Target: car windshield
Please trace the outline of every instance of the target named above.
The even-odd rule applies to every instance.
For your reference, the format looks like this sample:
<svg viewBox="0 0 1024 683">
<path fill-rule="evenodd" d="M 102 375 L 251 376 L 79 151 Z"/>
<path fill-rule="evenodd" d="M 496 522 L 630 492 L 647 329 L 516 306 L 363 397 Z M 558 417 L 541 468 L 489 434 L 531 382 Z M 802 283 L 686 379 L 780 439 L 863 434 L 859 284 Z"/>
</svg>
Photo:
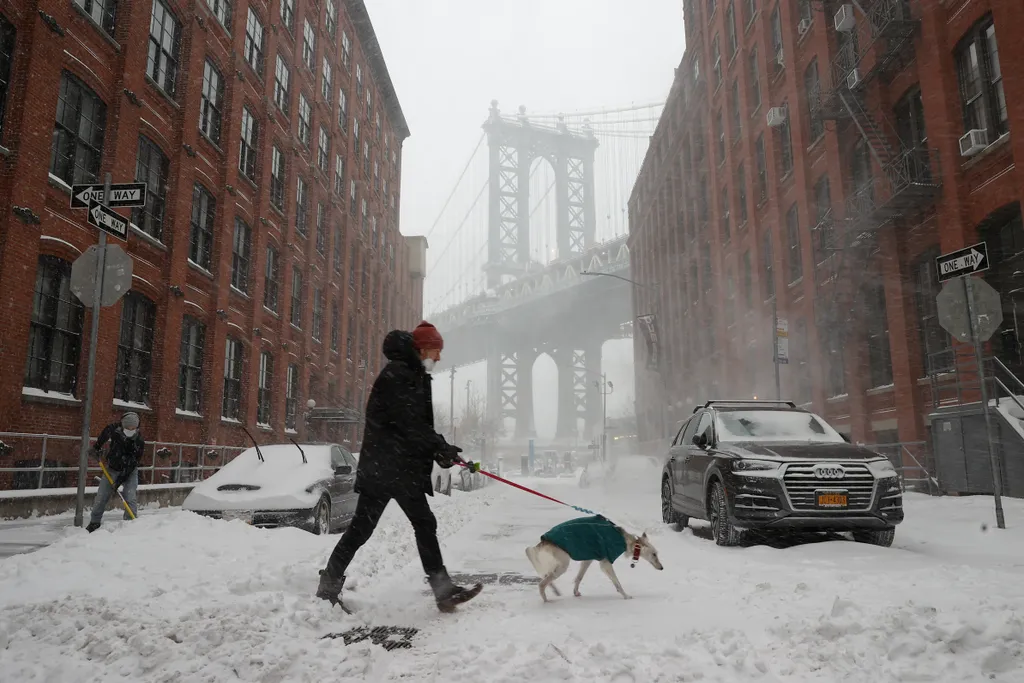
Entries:
<svg viewBox="0 0 1024 683">
<path fill-rule="evenodd" d="M 844 442 L 843 437 L 820 417 L 812 413 L 793 411 L 765 410 L 735 410 L 733 411 L 718 411 L 717 416 L 717 428 L 719 441 L 726 442 L 753 441 L 798 441 L 831 443 Z"/>
</svg>

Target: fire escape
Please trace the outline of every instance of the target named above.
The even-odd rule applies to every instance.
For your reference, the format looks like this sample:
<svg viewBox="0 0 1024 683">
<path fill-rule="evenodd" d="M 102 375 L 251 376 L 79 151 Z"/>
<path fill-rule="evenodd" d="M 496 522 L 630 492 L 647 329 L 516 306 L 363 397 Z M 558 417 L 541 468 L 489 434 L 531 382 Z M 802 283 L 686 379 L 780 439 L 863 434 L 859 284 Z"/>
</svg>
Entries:
<svg viewBox="0 0 1024 683">
<path fill-rule="evenodd" d="M 902 140 L 881 108 L 872 108 L 868 100 L 869 88 L 875 80 L 884 87 L 914 56 L 914 34 L 919 24 L 913 17 L 910 0 L 869 0 L 847 4 L 825 0 L 822 8 L 836 32 L 839 48 L 828 69 L 831 86 L 824 86 L 816 93 L 809 93 L 812 117 L 835 122 L 841 143 L 853 132 L 862 139 L 880 174 L 870 171 L 867 181 L 848 189 L 840 217 L 834 209 L 823 215 L 815 232 L 824 237 L 825 249 L 831 253 L 831 267 L 823 280 L 832 282 L 832 304 L 826 314 L 827 322 L 844 328 L 857 297 L 856 290 L 873 264 L 872 255 L 878 251 L 878 232 L 889 223 L 899 227 L 931 206 L 941 191 L 938 152 L 910 140 Z M 858 38 L 868 43 L 858 48 Z"/>
</svg>

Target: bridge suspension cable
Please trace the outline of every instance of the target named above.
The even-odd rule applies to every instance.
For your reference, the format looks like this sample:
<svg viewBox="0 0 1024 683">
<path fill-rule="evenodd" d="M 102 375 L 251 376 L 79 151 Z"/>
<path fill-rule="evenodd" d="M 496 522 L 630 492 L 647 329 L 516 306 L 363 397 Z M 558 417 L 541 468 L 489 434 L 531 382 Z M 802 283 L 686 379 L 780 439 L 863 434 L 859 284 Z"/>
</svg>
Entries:
<svg viewBox="0 0 1024 683">
<path fill-rule="evenodd" d="M 439 223 L 462 181 L 469 169 L 487 134 L 482 133 L 452 189 L 431 226 L 425 235 L 428 240 Z"/>
</svg>

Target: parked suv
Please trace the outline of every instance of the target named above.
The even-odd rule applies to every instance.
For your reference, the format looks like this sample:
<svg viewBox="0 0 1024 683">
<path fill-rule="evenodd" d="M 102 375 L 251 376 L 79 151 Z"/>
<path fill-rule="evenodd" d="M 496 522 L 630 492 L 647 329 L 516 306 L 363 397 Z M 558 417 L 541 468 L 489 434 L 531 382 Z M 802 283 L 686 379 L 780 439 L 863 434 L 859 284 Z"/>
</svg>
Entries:
<svg viewBox="0 0 1024 683">
<path fill-rule="evenodd" d="M 663 521 L 684 527 L 691 517 L 710 521 L 717 545 L 739 544 L 742 530 L 851 531 L 855 540 L 882 546 L 891 546 L 896 525 L 903 521 L 902 495 L 898 474 L 888 459 L 866 448 L 852 445 L 823 419 L 788 402 L 716 400 L 697 407 L 675 435 L 663 469 L 661 489 Z"/>
</svg>

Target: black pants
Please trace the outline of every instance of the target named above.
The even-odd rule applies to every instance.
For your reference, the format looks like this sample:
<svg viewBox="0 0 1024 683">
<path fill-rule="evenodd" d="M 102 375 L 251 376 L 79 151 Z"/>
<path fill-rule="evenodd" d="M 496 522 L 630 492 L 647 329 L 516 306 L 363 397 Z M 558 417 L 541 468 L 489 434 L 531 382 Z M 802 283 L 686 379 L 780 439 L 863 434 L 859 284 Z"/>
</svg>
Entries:
<svg viewBox="0 0 1024 683">
<path fill-rule="evenodd" d="M 344 574 L 358 549 L 370 538 L 391 498 L 361 493 L 358 498 L 356 510 L 351 523 L 342 536 L 332 553 L 327 565 L 327 571 L 331 576 L 340 577 Z M 397 502 L 413 526 L 418 549 L 423 568 L 427 575 L 432 575 L 445 569 L 437 536 L 437 522 L 428 502 L 426 494 L 421 492 L 412 496 L 396 498 Z"/>
</svg>

